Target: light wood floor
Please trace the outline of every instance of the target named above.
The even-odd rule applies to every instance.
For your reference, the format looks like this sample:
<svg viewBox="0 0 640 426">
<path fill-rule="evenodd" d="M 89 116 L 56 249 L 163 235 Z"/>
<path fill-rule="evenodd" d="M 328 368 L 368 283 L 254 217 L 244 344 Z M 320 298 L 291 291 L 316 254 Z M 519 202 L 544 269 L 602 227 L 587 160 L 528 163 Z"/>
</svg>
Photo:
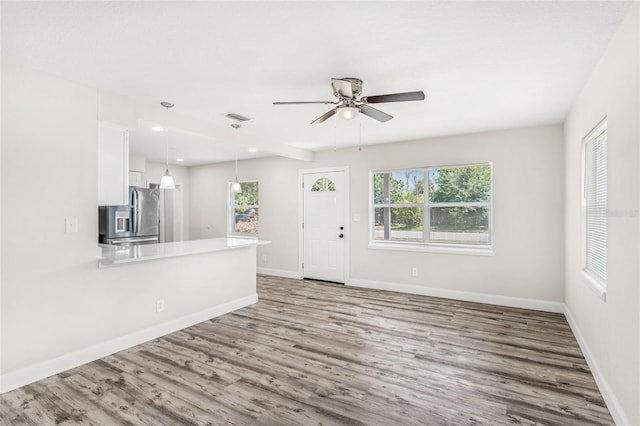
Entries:
<svg viewBox="0 0 640 426">
<path fill-rule="evenodd" d="M 259 303 L 4 394 L 0 400 L 3 425 L 20 424 L 169 425 L 192 424 L 256 425 L 260 424 L 333 425 L 458 425 L 493 424 L 604 425 L 613 423 L 565 318 L 561 315 L 325 284 L 269 277 L 258 277 Z"/>
</svg>

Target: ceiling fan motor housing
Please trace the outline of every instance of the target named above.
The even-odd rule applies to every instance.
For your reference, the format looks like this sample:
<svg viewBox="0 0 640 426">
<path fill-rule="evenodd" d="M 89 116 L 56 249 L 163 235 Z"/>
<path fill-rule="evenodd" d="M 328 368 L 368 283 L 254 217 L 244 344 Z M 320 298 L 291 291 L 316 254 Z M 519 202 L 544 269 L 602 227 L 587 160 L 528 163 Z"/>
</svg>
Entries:
<svg viewBox="0 0 640 426">
<path fill-rule="evenodd" d="M 354 98 L 358 98 L 362 91 L 363 81 L 359 79 L 355 78 L 344 78 L 342 79 L 350 82 L 352 86 L 352 90 L 354 97 Z"/>
<path fill-rule="evenodd" d="M 334 91 L 334 95 L 340 99 L 358 99 L 362 91 L 363 81 L 359 79 L 355 78 L 345 77 L 338 80 L 350 83 L 351 87 L 352 97 L 345 96 L 344 94 L 340 93 L 339 89 L 334 83 L 333 87 Z"/>
</svg>

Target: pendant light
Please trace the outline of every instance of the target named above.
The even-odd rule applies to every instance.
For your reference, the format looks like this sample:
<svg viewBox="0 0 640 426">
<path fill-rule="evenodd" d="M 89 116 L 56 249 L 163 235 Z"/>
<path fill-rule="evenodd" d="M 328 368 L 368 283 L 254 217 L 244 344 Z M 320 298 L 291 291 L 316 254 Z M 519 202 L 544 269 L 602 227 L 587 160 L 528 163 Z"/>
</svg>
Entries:
<svg viewBox="0 0 640 426">
<path fill-rule="evenodd" d="M 161 189 L 175 189 L 175 183 L 174 178 L 170 175 L 168 167 L 169 150 L 168 141 L 166 143 L 166 168 L 164 174 L 161 179 L 159 187 Z M 168 110 L 175 105 L 168 102 L 161 102 L 160 104 Z"/>
<path fill-rule="evenodd" d="M 242 188 L 240 183 L 238 180 L 238 162 L 236 158 L 235 163 L 235 178 L 230 187 L 232 193 L 242 193 Z"/>
<path fill-rule="evenodd" d="M 235 162 L 235 178 L 233 182 L 232 180 L 230 187 L 230 191 L 233 193 L 242 193 L 242 187 L 239 181 L 238 180 L 238 161 L 236 157 Z M 242 127 L 239 123 L 234 123 L 230 126 L 237 130 Z"/>
<path fill-rule="evenodd" d="M 166 169 L 163 176 L 162 177 L 160 183 L 160 189 L 175 189 L 175 184 L 174 179 L 170 174 L 168 168 L 168 152 L 169 150 L 168 145 L 168 141 L 166 144 Z"/>
</svg>

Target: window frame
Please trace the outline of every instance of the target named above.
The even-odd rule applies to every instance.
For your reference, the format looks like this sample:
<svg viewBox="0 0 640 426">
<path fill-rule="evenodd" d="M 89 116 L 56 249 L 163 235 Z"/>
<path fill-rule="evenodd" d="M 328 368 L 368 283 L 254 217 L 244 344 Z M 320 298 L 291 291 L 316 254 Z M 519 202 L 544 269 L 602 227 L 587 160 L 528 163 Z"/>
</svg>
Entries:
<svg viewBox="0 0 640 426">
<path fill-rule="evenodd" d="M 260 207 L 259 209 L 260 201 L 260 187 L 258 179 L 249 179 L 245 180 L 239 180 L 240 184 L 251 183 L 255 182 L 258 186 L 258 204 L 252 205 L 235 205 L 235 199 L 236 193 L 231 190 L 231 186 L 233 182 L 229 182 L 227 185 L 228 198 L 227 196 L 227 236 L 235 238 L 246 238 L 257 239 L 260 231 Z M 255 208 L 258 212 L 258 232 L 254 233 L 244 232 L 239 232 L 235 230 L 235 212 L 236 208 L 245 209 Z"/>
<path fill-rule="evenodd" d="M 374 249 L 431 252 L 470 255 L 494 256 L 493 247 L 493 202 L 494 198 L 493 187 L 493 162 L 481 162 L 450 165 L 434 165 L 393 169 L 370 170 L 369 177 L 369 248 Z M 430 241 L 430 212 L 433 207 L 488 207 L 488 244 L 473 244 L 438 242 Z M 445 169 L 471 167 L 472 166 L 488 166 L 490 170 L 490 189 L 488 202 L 431 202 L 429 191 L 429 170 L 434 169 Z M 382 207 L 417 207 L 423 209 L 423 241 L 395 241 L 375 239 L 375 209 Z M 425 185 L 422 203 L 408 203 L 404 204 L 390 203 L 375 203 L 374 175 L 381 173 L 403 172 L 417 170 L 423 171 L 425 178 Z"/>
<path fill-rule="evenodd" d="M 581 225 L 582 236 L 581 265 L 581 274 L 584 282 L 592 290 L 604 301 L 606 301 L 607 277 L 608 249 L 607 245 L 608 229 L 606 213 L 608 206 L 608 136 L 607 117 L 604 117 L 582 140 L 582 173 L 581 214 L 582 218 Z M 595 272 L 590 270 L 588 266 L 589 245 L 588 230 L 589 225 L 587 212 L 588 204 L 588 190 L 587 179 L 590 177 L 587 162 L 587 154 L 590 144 L 599 142 L 603 142 L 604 146 L 604 160 L 596 158 L 593 165 L 597 169 L 599 161 L 604 161 L 605 188 L 604 189 L 605 201 L 604 205 L 605 213 L 605 237 L 605 247 L 597 247 L 604 251 L 605 274 L 604 279 Z M 596 175 L 597 180 L 597 170 L 592 170 Z"/>
</svg>

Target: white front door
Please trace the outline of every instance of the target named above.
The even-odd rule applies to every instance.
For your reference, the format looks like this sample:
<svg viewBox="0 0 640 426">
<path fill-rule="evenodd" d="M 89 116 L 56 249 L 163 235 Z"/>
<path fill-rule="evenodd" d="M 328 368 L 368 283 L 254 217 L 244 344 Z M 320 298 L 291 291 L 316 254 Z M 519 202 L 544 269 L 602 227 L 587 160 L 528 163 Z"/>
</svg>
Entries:
<svg viewBox="0 0 640 426">
<path fill-rule="evenodd" d="M 345 171 L 332 171 L 334 172 L 303 173 L 303 277 L 342 283 L 345 283 L 345 251 L 346 229 L 345 206 L 346 202 Z"/>
</svg>

